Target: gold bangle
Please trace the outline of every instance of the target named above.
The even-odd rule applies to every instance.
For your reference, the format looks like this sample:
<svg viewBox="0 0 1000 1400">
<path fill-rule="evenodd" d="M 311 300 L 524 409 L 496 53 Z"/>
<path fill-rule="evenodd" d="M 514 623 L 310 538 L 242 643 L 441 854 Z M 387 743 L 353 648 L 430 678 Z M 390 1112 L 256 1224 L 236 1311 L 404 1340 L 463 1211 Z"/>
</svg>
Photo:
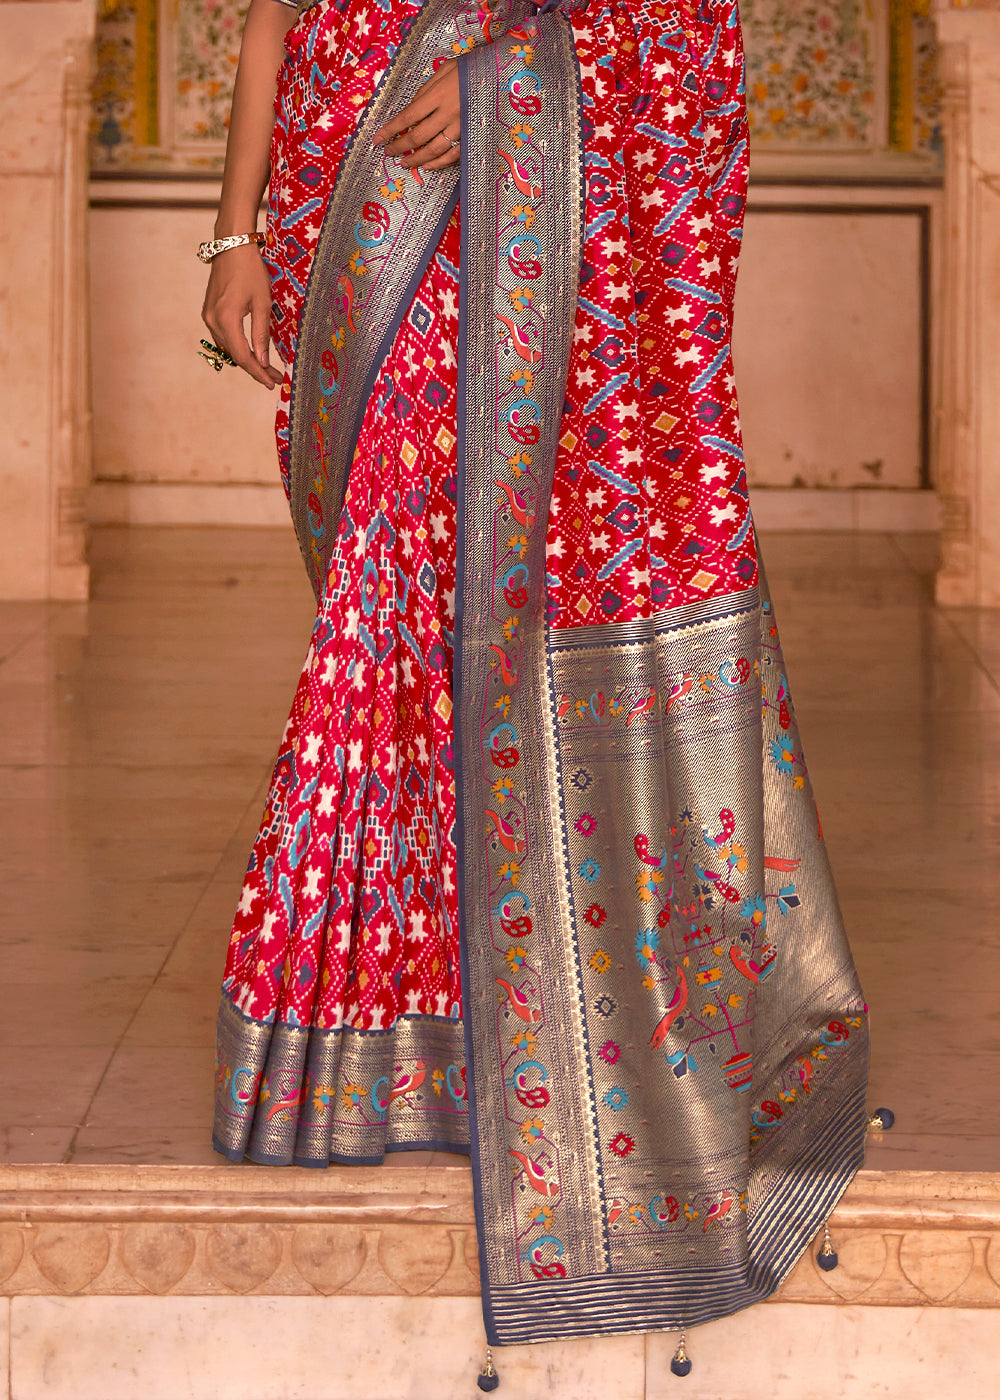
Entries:
<svg viewBox="0 0 1000 1400">
<path fill-rule="evenodd" d="M 196 254 L 203 263 L 209 263 L 220 253 L 236 247 L 252 244 L 263 246 L 266 237 L 260 231 L 246 234 L 235 235 L 200 243 Z"/>
</svg>

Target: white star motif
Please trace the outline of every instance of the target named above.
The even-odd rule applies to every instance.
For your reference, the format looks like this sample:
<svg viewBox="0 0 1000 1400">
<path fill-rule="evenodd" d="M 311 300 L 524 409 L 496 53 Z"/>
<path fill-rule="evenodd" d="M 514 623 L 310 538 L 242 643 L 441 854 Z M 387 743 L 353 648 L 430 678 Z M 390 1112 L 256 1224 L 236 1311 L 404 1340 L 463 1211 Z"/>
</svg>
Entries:
<svg viewBox="0 0 1000 1400">
<path fill-rule="evenodd" d="M 244 914 L 249 913 L 253 905 L 259 897 L 259 893 L 249 886 L 244 886 L 238 906 L 238 912 Z"/>
<path fill-rule="evenodd" d="M 305 880 L 303 883 L 302 892 L 308 898 L 314 898 L 318 896 L 320 892 L 322 883 L 322 870 L 312 865 L 307 871 Z"/>
</svg>

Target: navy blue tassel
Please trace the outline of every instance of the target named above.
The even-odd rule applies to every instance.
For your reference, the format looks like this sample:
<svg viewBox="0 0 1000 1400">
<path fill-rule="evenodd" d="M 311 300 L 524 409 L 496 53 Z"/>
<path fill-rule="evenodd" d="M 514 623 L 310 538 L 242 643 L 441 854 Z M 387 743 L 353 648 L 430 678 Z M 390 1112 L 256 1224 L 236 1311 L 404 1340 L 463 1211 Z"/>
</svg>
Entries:
<svg viewBox="0 0 1000 1400">
<path fill-rule="evenodd" d="M 839 1257 L 833 1245 L 830 1234 L 828 1222 L 824 1222 L 824 1240 L 817 1257 L 817 1262 L 820 1268 L 828 1273 L 838 1267 Z"/>
<path fill-rule="evenodd" d="M 892 1110 L 886 1107 L 882 1107 L 875 1110 L 869 1119 L 869 1130 L 882 1130 L 887 1131 L 893 1128 L 895 1121 L 895 1116 Z"/>
<path fill-rule="evenodd" d="M 499 1387 L 500 1379 L 493 1362 L 491 1349 L 487 1347 L 485 1360 L 477 1379 L 477 1383 L 480 1390 L 486 1392 L 493 1392 Z"/>
<path fill-rule="evenodd" d="M 682 1332 L 678 1346 L 670 1364 L 671 1373 L 679 1377 L 686 1377 L 692 1372 L 692 1362 L 686 1351 L 686 1332 Z"/>
</svg>

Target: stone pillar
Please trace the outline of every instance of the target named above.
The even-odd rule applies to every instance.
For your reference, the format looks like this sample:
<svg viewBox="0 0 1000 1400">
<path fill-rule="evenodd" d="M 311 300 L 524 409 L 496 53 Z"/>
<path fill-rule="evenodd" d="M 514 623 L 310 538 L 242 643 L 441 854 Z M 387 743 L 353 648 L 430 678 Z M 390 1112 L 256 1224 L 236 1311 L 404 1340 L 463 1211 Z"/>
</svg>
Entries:
<svg viewBox="0 0 1000 1400">
<path fill-rule="evenodd" d="M 0 5 L 0 426 L 0 599 L 85 599 L 88 589 L 85 538 L 86 498 L 91 475 L 86 240 L 89 95 L 96 0 L 4 0 Z"/>
<path fill-rule="evenodd" d="M 942 564 L 937 583 L 937 600 L 944 605 L 1000 606 L 1000 0 L 936 0 L 935 18 L 940 41 L 945 114 L 946 176 L 942 295 L 942 357 L 938 425 L 938 488 L 943 513 Z"/>
</svg>

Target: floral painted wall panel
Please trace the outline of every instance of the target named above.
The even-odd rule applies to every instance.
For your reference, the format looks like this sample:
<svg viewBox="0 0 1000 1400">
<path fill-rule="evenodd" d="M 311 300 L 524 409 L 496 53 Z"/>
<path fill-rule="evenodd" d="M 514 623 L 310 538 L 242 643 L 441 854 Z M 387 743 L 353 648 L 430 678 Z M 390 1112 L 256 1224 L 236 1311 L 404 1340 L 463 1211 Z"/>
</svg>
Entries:
<svg viewBox="0 0 1000 1400">
<path fill-rule="evenodd" d="M 940 146 L 935 42 L 929 0 L 740 0 L 748 53 L 748 87 L 755 146 L 758 151 L 814 153 L 819 163 L 828 152 L 853 152 L 860 156 L 888 149 L 933 155 Z M 94 96 L 93 145 L 95 168 L 219 169 L 222 165 L 228 109 L 248 0 L 102 0 L 98 28 L 98 70 Z"/>
<path fill-rule="evenodd" d="M 238 59 L 241 34 L 249 0 L 179 0 L 175 19 L 172 83 L 172 143 L 180 147 L 204 143 L 225 143 L 229 107 Z"/>
<path fill-rule="evenodd" d="M 813 149 L 868 150 L 879 141 L 875 126 L 877 29 L 872 0 L 743 0 L 741 6 L 748 56 L 748 89 L 753 137 L 759 149 Z"/>
<path fill-rule="evenodd" d="M 915 16 L 913 23 L 913 47 L 914 81 L 912 112 L 912 150 L 939 153 L 942 147 L 942 129 L 941 88 L 939 73 L 937 39 L 933 21 L 929 14 Z"/>
<path fill-rule="evenodd" d="M 92 95 L 92 121 L 91 126 L 93 162 L 98 167 L 115 163 L 122 153 L 157 145 L 159 141 L 157 122 L 157 15 L 155 0 L 101 0 L 97 28 L 95 80 Z"/>
</svg>

